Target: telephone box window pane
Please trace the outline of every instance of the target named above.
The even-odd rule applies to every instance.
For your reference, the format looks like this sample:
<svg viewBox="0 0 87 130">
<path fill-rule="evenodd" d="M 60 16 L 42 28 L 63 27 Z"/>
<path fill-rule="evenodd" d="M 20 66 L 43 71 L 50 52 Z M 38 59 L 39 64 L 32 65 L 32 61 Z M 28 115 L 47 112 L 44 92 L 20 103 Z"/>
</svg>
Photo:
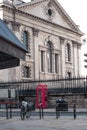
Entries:
<svg viewBox="0 0 87 130">
<path fill-rule="evenodd" d="M 42 103 L 42 96 L 41 98 L 42 92 L 40 91 L 42 90 L 38 91 L 38 103 Z"/>
</svg>

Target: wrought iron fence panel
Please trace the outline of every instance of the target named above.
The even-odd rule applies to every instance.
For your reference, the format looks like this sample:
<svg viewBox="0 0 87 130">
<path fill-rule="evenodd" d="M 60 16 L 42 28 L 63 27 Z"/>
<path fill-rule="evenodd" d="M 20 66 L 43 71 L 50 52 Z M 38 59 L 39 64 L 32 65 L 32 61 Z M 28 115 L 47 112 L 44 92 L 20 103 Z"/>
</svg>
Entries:
<svg viewBox="0 0 87 130">
<path fill-rule="evenodd" d="M 87 77 L 81 77 L 77 76 L 79 77 L 67 78 L 54 79 L 48 80 L 38 80 L 26 81 L 22 81 L 6 82 L 0 82 L 0 88 L 15 88 L 15 89 L 19 95 L 35 95 L 36 87 L 39 84 L 47 84 L 48 88 L 48 93 L 49 95 L 53 94 L 66 93 L 87 93 Z"/>
</svg>

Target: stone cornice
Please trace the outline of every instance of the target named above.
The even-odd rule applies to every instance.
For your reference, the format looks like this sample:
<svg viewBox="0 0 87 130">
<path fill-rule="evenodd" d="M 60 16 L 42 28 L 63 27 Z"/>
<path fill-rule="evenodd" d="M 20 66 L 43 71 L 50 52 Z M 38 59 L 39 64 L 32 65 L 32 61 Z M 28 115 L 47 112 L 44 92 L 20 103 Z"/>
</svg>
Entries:
<svg viewBox="0 0 87 130">
<path fill-rule="evenodd" d="M 41 22 L 44 24 L 50 24 L 51 26 L 55 26 L 68 31 L 75 33 L 81 36 L 84 35 L 82 33 L 69 29 L 64 27 L 52 22 L 46 20 L 36 16 L 30 14 L 19 10 L 16 11 L 19 13 L 21 13 L 26 16 L 26 15 L 30 17 L 28 18 L 30 18 L 36 21 Z"/>
<path fill-rule="evenodd" d="M 46 0 L 39 0 L 37 1 L 33 1 L 22 4 L 18 5 L 15 6 L 18 8 L 22 8 L 28 6 L 30 6 L 41 3 L 41 2 L 48 1 Z"/>
<path fill-rule="evenodd" d="M 78 42 L 74 40 L 71 41 L 75 44 L 78 44 L 80 46 L 83 44 L 80 42 Z M 59 36 L 61 43 L 62 41 L 63 43 L 66 38 Z M 69 40 L 68 38 L 67 40 Z"/>
<path fill-rule="evenodd" d="M 80 32 L 76 31 L 66 28 L 55 23 L 53 23 L 44 19 L 41 18 L 28 13 L 17 9 L 15 9 L 15 13 L 17 13 L 21 14 L 25 16 L 28 16 L 29 18 L 38 22 L 41 22 L 46 25 L 47 23 L 49 25 L 50 23 L 50 26 L 57 27 L 61 29 L 63 29 L 73 33 L 75 33 L 81 36 L 84 35 Z M 7 8 L 7 9 L 11 10 L 13 9 L 5 5 L 2 5 L 3 8 Z"/>
<path fill-rule="evenodd" d="M 52 1 L 54 0 L 51 0 L 51 2 L 56 5 L 57 5 L 57 8 L 56 8 L 64 18 L 66 21 L 71 27 L 73 29 L 79 32 L 80 33 L 82 33 L 80 30 L 71 18 L 60 4 L 57 0 Z M 56 7 L 56 6 L 55 5 L 55 7 Z"/>
<path fill-rule="evenodd" d="M 79 42 L 73 40 L 73 41 L 74 44 L 78 44 L 80 47 L 82 44 L 83 43 Z"/>
<path fill-rule="evenodd" d="M 57 0 L 48 0 L 52 2 L 50 3 L 54 3 L 53 4 L 56 8 L 58 11 L 59 13 L 60 11 L 60 13 L 64 18 L 69 25 L 73 30 L 73 31 L 77 31 L 78 33 L 82 33 L 80 30 L 71 18 L 63 8 Z M 47 0 L 37 0 L 39 1 L 34 1 L 27 3 L 24 4 L 19 6 L 19 9 L 24 8 L 27 6 L 30 6 L 34 4 L 38 4 L 45 1 L 49 1 Z"/>
<path fill-rule="evenodd" d="M 59 37 L 61 42 L 65 40 L 65 38 L 60 36 L 61 37 Z"/>
</svg>

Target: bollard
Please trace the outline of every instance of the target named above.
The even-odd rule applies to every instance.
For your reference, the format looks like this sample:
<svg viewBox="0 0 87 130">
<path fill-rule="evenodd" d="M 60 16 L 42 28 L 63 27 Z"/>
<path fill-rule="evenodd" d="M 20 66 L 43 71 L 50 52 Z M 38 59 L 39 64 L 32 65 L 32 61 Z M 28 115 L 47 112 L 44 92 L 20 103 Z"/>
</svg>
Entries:
<svg viewBox="0 0 87 130">
<path fill-rule="evenodd" d="M 8 105 L 6 103 L 6 119 L 8 119 Z"/>
<path fill-rule="evenodd" d="M 39 108 L 39 116 L 41 120 L 41 108 Z"/>
<path fill-rule="evenodd" d="M 44 117 L 43 111 L 43 107 L 41 108 L 39 108 L 39 115 L 40 119 Z"/>
<path fill-rule="evenodd" d="M 74 119 L 76 119 L 76 104 L 74 104 L 73 109 Z"/>
<path fill-rule="evenodd" d="M 56 110 L 56 119 L 60 118 L 60 111 Z"/>
<path fill-rule="evenodd" d="M 76 110 L 74 110 L 74 119 L 76 119 Z"/>
<path fill-rule="evenodd" d="M 10 118 L 12 118 L 12 107 L 10 103 Z"/>
<path fill-rule="evenodd" d="M 42 119 L 44 117 L 43 110 L 43 106 L 42 109 Z"/>
<path fill-rule="evenodd" d="M 58 111 L 56 109 L 56 119 L 58 119 Z"/>
</svg>

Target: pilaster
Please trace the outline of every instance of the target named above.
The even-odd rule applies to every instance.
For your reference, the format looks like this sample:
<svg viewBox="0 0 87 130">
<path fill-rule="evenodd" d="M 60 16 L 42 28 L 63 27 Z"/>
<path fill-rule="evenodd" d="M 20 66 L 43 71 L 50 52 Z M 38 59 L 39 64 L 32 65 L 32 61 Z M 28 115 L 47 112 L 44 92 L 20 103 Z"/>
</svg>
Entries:
<svg viewBox="0 0 87 130">
<path fill-rule="evenodd" d="M 65 38 L 64 37 L 60 37 L 60 59 L 59 57 L 60 60 L 59 73 L 61 76 L 61 77 L 65 77 L 65 48 L 64 44 Z"/>
</svg>

